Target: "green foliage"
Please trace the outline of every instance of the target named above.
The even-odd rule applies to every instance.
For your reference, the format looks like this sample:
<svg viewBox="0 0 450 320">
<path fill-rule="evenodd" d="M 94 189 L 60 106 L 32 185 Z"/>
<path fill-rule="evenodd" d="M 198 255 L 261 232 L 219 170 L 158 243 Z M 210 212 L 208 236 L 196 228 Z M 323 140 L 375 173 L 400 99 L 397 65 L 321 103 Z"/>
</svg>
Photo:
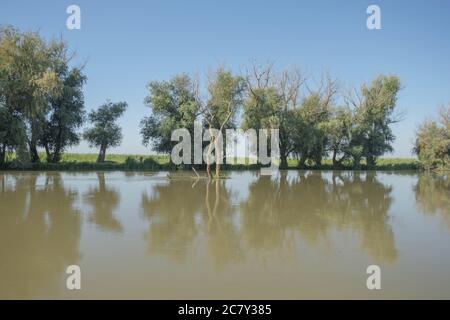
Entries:
<svg viewBox="0 0 450 320">
<path fill-rule="evenodd" d="M 331 154 L 333 165 L 337 167 L 341 166 L 344 160 L 348 159 L 349 156 L 360 159 L 356 154 L 357 150 L 352 150 L 351 141 L 352 143 L 352 121 L 353 115 L 351 109 L 347 107 L 332 108 L 329 120 L 323 123 L 321 127 L 325 135 L 325 138 L 327 142 L 327 149 Z M 361 147 L 359 153 L 363 152 Z"/>
<path fill-rule="evenodd" d="M 316 165 L 320 165 L 322 157 L 326 154 L 326 147 L 327 137 L 326 124 L 330 118 L 331 108 L 329 99 L 323 96 L 318 92 L 314 92 L 304 99 L 300 107 L 296 112 L 297 124 L 293 129 L 295 133 L 294 146 L 294 153 L 299 159 L 299 166 L 304 167 L 307 160 L 313 161 Z"/>
<path fill-rule="evenodd" d="M 79 136 L 76 130 L 82 122 L 84 103 L 81 90 L 85 77 L 78 68 L 70 69 L 69 64 L 72 57 L 68 52 L 66 43 L 62 39 L 46 41 L 37 33 L 31 32 L 22 33 L 18 30 L 11 27 L 0 28 L 0 99 L 10 114 L 9 118 L 20 124 L 13 137 L 14 143 L 9 143 L 9 148 L 15 150 L 19 156 L 17 161 L 24 164 L 29 161 L 35 162 L 40 161 L 37 148 L 40 145 L 45 147 L 53 161 L 58 161 L 62 151 L 68 146 L 78 143 Z"/>
<path fill-rule="evenodd" d="M 21 119 L 18 115 L 13 113 L 4 106 L 0 104 L 0 167 L 4 166 L 6 162 L 7 153 L 16 150 L 23 152 L 26 150 L 26 145 L 24 145 L 25 137 L 25 126 Z M 21 159 L 25 158 L 22 154 Z"/>
<path fill-rule="evenodd" d="M 235 120 L 237 113 L 242 106 L 245 87 L 245 83 L 242 77 L 233 75 L 231 71 L 226 70 L 221 67 L 216 70 L 209 78 L 209 83 L 207 88 L 209 96 L 206 104 L 202 110 L 203 116 L 209 130 L 211 143 L 208 147 L 208 157 L 212 157 L 212 144 L 215 144 L 214 153 L 214 158 L 221 159 L 225 156 L 226 141 L 224 141 L 221 150 L 219 146 L 217 137 L 213 136 L 212 129 L 217 129 L 223 137 L 226 129 L 236 127 Z M 221 164 L 220 161 L 215 161 L 215 177 L 220 177 Z M 211 176 L 210 169 L 210 164 L 207 163 L 207 174 Z"/>
<path fill-rule="evenodd" d="M 47 42 L 36 33 L 31 32 L 23 33 L 10 27 L 0 29 L 0 73 L 2 77 L 2 99 L 9 110 L 20 114 L 27 127 L 27 142 L 30 147 L 31 162 L 38 161 L 37 145 L 43 131 L 43 120 L 49 97 L 60 95 L 62 84 L 58 76 L 58 71 L 68 61 L 64 59 L 67 50 L 64 41 L 54 40 Z"/>
<path fill-rule="evenodd" d="M 285 71 L 278 75 L 271 76 L 271 65 L 260 71 L 256 68 L 253 72 L 253 81 L 248 80 L 249 86 L 248 97 L 244 106 L 244 116 L 243 127 L 259 129 L 279 129 L 280 168 L 286 168 L 288 164 L 287 159 L 291 156 L 298 158 L 299 167 L 304 167 L 308 159 L 320 167 L 321 159 L 326 153 L 326 135 L 324 123 L 328 120 L 333 96 L 335 92 L 335 83 L 330 79 L 322 86 L 316 90 L 310 90 L 308 95 L 300 97 L 300 90 L 304 81 L 299 71 L 295 69 Z"/>
<path fill-rule="evenodd" d="M 122 136 L 121 127 L 116 122 L 119 117 L 121 117 L 128 105 L 124 102 L 113 103 L 108 101 L 95 111 L 91 111 L 88 116 L 89 120 L 93 125 L 93 127 L 86 129 L 83 136 L 89 143 L 91 147 L 100 147 L 100 151 L 97 162 L 104 162 L 107 148 L 115 147 L 121 144 Z"/>
<path fill-rule="evenodd" d="M 63 87 L 60 95 L 51 98 L 46 114 L 43 134 L 40 140 L 47 153 L 47 158 L 49 162 L 59 162 L 61 158 L 61 153 L 68 147 L 79 144 L 80 138 L 78 130 L 82 125 L 84 118 L 84 98 L 82 88 L 86 78 L 79 69 L 75 68 L 69 71 L 66 66 L 61 72 L 60 76 L 63 80 Z"/>
<path fill-rule="evenodd" d="M 124 163 L 125 168 L 133 168 L 137 166 L 138 165 L 138 161 L 135 158 L 131 157 L 127 157 Z"/>
<path fill-rule="evenodd" d="M 196 98 L 196 89 L 194 81 L 187 74 L 182 74 L 176 76 L 169 81 L 164 81 L 160 82 L 156 81 L 151 82 L 148 86 L 149 94 L 145 99 L 145 104 L 151 108 L 152 114 L 144 118 L 141 122 L 141 133 L 144 145 L 151 145 L 156 152 L 166 153 L 170 153 L 175 143 L 171 141 L 171 135 L 173 130 L 181 128 L 187 128 L 192 134 L 194 123 L 199 112 L 199 105 Z"/>
<path fill-rule="evenodd" d="M 287 167 L 287 157 L 293 157 L 297 159 L 300 168 L 310 165 L 320 166 L 323 157 L 331 155 L 333 167 L 338 168 L 351 159 L 355 167 L 360 167 L 361 158 L 365 160 L 368 166 L 374 166 L 377 158 L 387 152 L 392 151 L 392 143 L 394 139 L 391 128 L 392 124 L 399 120 L 394 112 L 397 95 L 401 84 L 396 76 L 380 76 L 373 81 L 370 86 L 362 85 L 359 101 L 352 101 L 352 106 L 340 107 L 332 106 L 336 90 L 336 82 L 328 77 L 323 78 L 318 88 L 314 90 L 308 87 L 309 94 L 299 99 L 299 90 L 303 82 L 299 74 L 294 71 L 286 71 L 279 76 L 270 79 L 270 67 L 260 73 L 254 72 L 257 85 L 250 85 L 247 99 L 244 105 L 243 129 L 278 128 L 280 133 L 280 167 Z M 261 82 L 264 77 L 268 79 L 263 86 Z"/>
<path fill-rule="evenodd" d="M 278 129 L 280 136 L 280 155 L 282 162 L 280 165 L 283 169 L 287 167 L 287 157 L 292 150 L 293 146 L 293 137 L 298 131 L 299 125 L 297 114 L 292 110 L 288 110 L 283 103 L 282 95 L 278 92 L 277 88 L 272 86 L 264 88 L 251 88 L 247 99 L 244 105 L 244 113 L 243 128 L 246 130 L 251 128 L 256 130 L 265 129 Z"/>
<path fill-rule="evenodd" d="M 162 167 L 162 165 L 167 164 L 168 164 L 168 160 L 167 162 L 162 162 L 160 158 L 158 162 L 158 160 L 153 158 L 154 157 L 149 157 L 145 159 L 144 158 L 143 165 L 144 170 L 156 170 Z"/>
<path fill-rule="evenodd" d="M 277 115 L 277 111 L 281 103 L 281 98 L 278 94 L 275 88 L 259 88 L 251 90 L 246 101 L 245 100 L 244 109 L 243 128 L 246 130 L 252 128 L 256 130 L 265 128 L 278 127 L 279 123 Z"/>
<path fill-rule="evenodd" d="M 209 127 L 218 129 L 221 131 L 228 128 L 234 128 L 236 115 L 243 102 L 243 96 L 245 85 L 244 81 L 241 77 L 233 75 L 231 71 L 220 68 L 215 71 L 215 72 L 210 78 L 207 90 L 208 88 L 209 97 L 204 111 L 204 115 Z"/>
<path fill-rule="evenodd" d="M 356 125 L 353 131 L 354 144 L 362 147 L 362 156 L 366 159 L 368 166 L 374 166 L 378 157 L 388 152 L 393 152 L 392 143 L 395 139 L 390 125 L 400 120 L 394 113 L 397 98 L 397 94 L 400 89 L 400 82 L 397 76 L 379 76 L 372 82 L 370 86 L 363 85 L 361 91 L 362 99 L 356 107 L 354 119 Z"/>
<path fill-rule="evenodd" d="M 446 109 L 441 109 L 439 120 L 428 120 L 420 125 L 416 133 L 416 139 L 414 148 L 414 152 L 417 154 L 422 166 L 426 169 L 431 169 L 440 168 L 445 169 L 450 167 L 450 106 Z"/>
</svg>

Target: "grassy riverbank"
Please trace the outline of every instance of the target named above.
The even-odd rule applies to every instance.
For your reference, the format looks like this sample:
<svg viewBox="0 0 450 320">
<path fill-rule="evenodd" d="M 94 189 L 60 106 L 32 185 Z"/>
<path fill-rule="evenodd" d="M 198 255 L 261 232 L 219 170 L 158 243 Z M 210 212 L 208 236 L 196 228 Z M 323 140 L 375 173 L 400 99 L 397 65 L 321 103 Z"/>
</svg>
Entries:
<svg viewBox="0 0 450 320">
<path fill-rule="evenodd" d="M 167 155 L 150 155 L 112 154 L 106 155 L 106 163 L 96 163 L 97 158 L 97 154 L 79 154 L 67 153 L 62 156 L 61 162 L 57 163 L 48 163 L 45 158 L 45 154 L 41 154 L 41 163 L 31 164 L 25 167 L 18 167 L 11 164 L 5 169 L 20 170 L 47 170 L 70 171 L 103 170 L 108 171 L 147 171 L 170 170 L 176 170 L 182 168 L 171 164 Z M 378 160 L 376 166 L 370 170 L 416 170 L 420 168 L 417 159 L 407 158 L 383 158 Z M 238 164 L 230 165 L 229 164 L 223 165 L 223 170 L 249 170 L 258 169 L 260 166 L 253 164 L 245 164 L 244 161 L 238 161 Z M 331 160 L 325 158 L 320 167 L 307 167 L 304 169 L 329 170 L 333 169 Z M 288 160 L 289 169 L 297 169 L 297 161 L 293 159 Z M 339 169 L 348 170 L 354 169 L 349 165 L 345 165 Z M 361 163 L 360 170 L 369 170 L 366 166 L 365 163 Z"/>
</svg>

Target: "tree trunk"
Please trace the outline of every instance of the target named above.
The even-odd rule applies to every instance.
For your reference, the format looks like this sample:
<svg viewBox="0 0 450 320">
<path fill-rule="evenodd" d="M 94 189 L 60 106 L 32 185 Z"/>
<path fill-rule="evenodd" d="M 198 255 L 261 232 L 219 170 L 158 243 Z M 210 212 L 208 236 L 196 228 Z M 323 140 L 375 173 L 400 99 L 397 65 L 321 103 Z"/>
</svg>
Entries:
<svg viewBox="0 0 450 320">
<path fill-rule="evenodd" d="M 5 165 L 6 161 L 6 145 L 1 145 L 0 148 L 0 167 L 3 167 Z"/>
<path fill-rule="evenodd" d="M 215 172 L 216 178 L 219 178 L 221 173 L 221 167 L 220 163 L 216 161 L 216 165 Z"/>
<path fill-rule="evenodd" d="M 32 120 L 30 125 L 30 129 L 31 131 L 29 143 L 30 159 L 31 163 L 36 163 L 40 161 L 39 156 L 37 149 L 38 139 L 38 131 L 39 133 L 37 121 L 33 120 Z"/>
<path fill-rule="evenodd" d="M 359 169 L 360 167 L 360 165 L 361 157 L 357 156 L 353 156 L 353 168 L 355 169 Z"/>
<path fill-rule="evenodd" d="M 40 161 L 39 156 L 37 149 L 36 142 L 32 140 L 30 143 L 29 147 L 30 151 L 30 159 L 32 163 L 36 163 Z"/>
<path fill-rule="evenodd" d="M 53 155 L 53 160 L 56 164 L 57 163 L 61 160 L 61 152 L 63 143 L 61 138 L 62 134 L 61 121 L 61 119 L 59 119 L 59 128 L 56 143 L 55 149 Z"/>
<path fill-rule="evenodd" d="M 212 144 L 215 143 L 214 139 L 212 136 L 212 131 L 210 126 L 209 130 L 210 136 L 210 142 L 208 146 L 207 157 L 206 166 L 207 174 L 209 178 L 210 180 L 211 178 L 211 158 L 212 148 Z"/>
<path fill-rule="evenodd" d="M 210 180 L 211 178 L 211 172 L 210 165 L 211 164 L 207 163 L 206 168 L 207 174 L 209 178 Z"/>
<path fill-rule="evenodd" d="M 61 149 L 59 145 L 57 143 L 54 150 L 52 155 L 50 151 L 47 151 L 47 145 L 46 147 L 46 151 L 50 156 L 49 161 L 53 163 L 58 163 L 61 159 Z"/>
<path fill-rule="evenodd" d="M 334 169 L 338 169 L 342 167 L 342 163 L 345 158 L 345 155 L 343 155 L 339 160 L 337 157 L 337 150 L 333 155 L 333 167 Z"/>
<path fill-rule="evenodd" d="M 375 157 L 371 156 L 367 156 L 369 157 L 366 157 L 367 166 L 370 168 L 373 168 L 375 166 L 376 162 Z"/>
<path fill-rule="evenodd" d="M 61 159 L 61 158 L 60 154 L 55 151 L 52 155 L 51 152 L 48 157 L 47 155 L 47 162 L 52 163 L 58 163 Z"/>
<path fill-rule="evenodd" d="M 97 163 L 103 163 L 105 161 L 106 151 L 106 147 L 105 145 L 101 145 L 100 150 L 97 161 Z"/>
<path fill-rule="evenodd" d="M 280 155 L 280 169 L 287 169 L 288 167 L 287 156 L 283 154 L 284 155 Z"/>
<path fill-rule="evenodd" d="M 58 163 L 61 159 L 61 153 L 57 148 L 54 152 L 53 157 L 52 155 L 52 160 L 54 163 Z"/>
<path fill-rule="evenodd" d="M 322 156 L 317 156 L 316 158 L 315 156 L 314 163 L 316 168 L 320 168 L 320 167 L 322 163 Z"/>
<path fill-rule="evenodd" d="M 332 163 L 333 168 L 337 168 L 338 163 L 337 160 L 337 151 L 335 150 L 333 150 Z"/>
<path fill-rule="evenodd" d="M 280 161 L 279 168 L 282 169 L 287 169 L 288 165 L 287 160 L 288 153 L 287 151 L 287 147 L 285 142 L 286 140 L 284 132 L 284 130 L 280 130 L 280 138 L 281 138 L 279 142 Z M 271 149 L 271 155 L 273 151 Z"/>
<path fill-rule="evenodd" d="M 51 154 L 47 143 L 45 143 L 45 149 L 47 162 L 53 162 L 52 156 Z"/>
<path fill-rule="evenodd" d="M 216 178 L 220 178 L 221 170 L 221 162 L 223 159 L 223 157 L 222 150 L 219 150 L 219 140 L 217 139 L 216 138 L 214 142 L 215 144 L 215 155 L 216 153 L 215 161 L 216 159 L 215 174 Z"/>
<path fill-rule="evenodd" d="M 298 168 L 301 169 L 305 168 L 305 164 L 307 159 L 306 160 L 306 156 L 302 154 L 299 160 L 298 164 Z"/>
</svg>

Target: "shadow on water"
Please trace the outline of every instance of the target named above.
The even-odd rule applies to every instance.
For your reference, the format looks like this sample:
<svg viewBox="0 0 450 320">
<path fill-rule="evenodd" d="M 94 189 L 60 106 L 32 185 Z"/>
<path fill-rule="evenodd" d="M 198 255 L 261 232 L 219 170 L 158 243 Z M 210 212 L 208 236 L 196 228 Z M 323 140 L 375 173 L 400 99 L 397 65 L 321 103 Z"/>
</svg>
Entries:
<svg viewBox="0 0 450 320">
<path fill-rule="evenodd" d="M 105 180 L 105 172 L 97 172 L 98 186 L 94 188 L 90 188 L 85 197 L 86 202 L 92 207 L 92 213 L 89 219 L 89 222 L 94 224 L 98 227 L 103 230 L 115 232 L 123 232 L 123 225 L 114 217 L 113 212 L 118 206 L 120 202 L 120 196 L 118 191 L 113 188 L 107 186 Z"/>
<path fill-rule="evenodd" d="M 250 257 L 275 258 L 279 255 L 284 255 L 284 259 L 294 259 L 300 252 L 299 247 L 303 244 L 314 247 L 320 240 L 331 241 L 333 231 L 350 231 L 359 238 L 362 250 L 377 262 L 395 263 L 397 256 L 393 232 L 389 224 L 388 213 L 393 200 L 391 196 L 392 188 L 378 181 L 376 173 L 342 172 L 323 173 L 318 171 L 304 172 L 291 171 L 282 173 L 276 177 L 254 175 L 254 179 L 242 188 L 249 190 L 246 198 L 236 203 L 234 195 L 240 188 L 233 184 L 234 179 L 213 181 L 201 180 L 193 184 L 190 179 L 172 180 L 156 185 L 151 193 L 143 192 L 141 205 L 144 215 L 150 222 L 149 228 L 146 234 L 149 253 L 162 255 L 181 262 L 188 258 L 195 247 L 205 246 L 207 254 L 212 258 L 216 267 L 221 268 L 231 263 L 237 263 Z"/>
<path fill-rule="evenodd" d="M 416 203 L 418 207 L 424 214 L 429 215 L 437 216 L 442 222 L 445 225 L 450 229 L 450 175 L 446 174 L 423 173 L 419 175 L 418 180 L 413 189 L 415 193 Z"/>
<path fill-rule="evenodd" d="M 417 245 L 424 245 L 427 253 L 438 256 L 445 250 L 450 228 L 450 176 L 430 174 L 414 174 L 399 176 L 374 172 L 342 171 L 286 171 L 274 176 L 261 176 L 256 172 L 233 172 L 229 179 L 209 181 L 205 179 L 194 180 L 189 176 L 172 175 L 168 180 L 165 174 L 105 173 L 85 173 L 81 174 L 20 172 L 0 174 L 0 299 L 65 297 L 66 266 L 76 263 L 88 269 L 93 278 L 113 283 L 108 273 L 103 274 L 110 266 L 110 259 L 118 263 L 115 270 L 130 268 L 135 273 L 118 286 L 130 294 L 137 288 L 158 298 L 163 287 L 168 297 L 174 290 L 197 291 L 197 297 L 225 282 L 229 284 L 222 294 L 234 293 L 234 286 L 247 281 L 248 296 L 259 291 L 256 281 L 288 297 L 297 297 L 299 285 L 310 288 L 328 272 L 328 280 L 338 292 L 346 286 L 347 272 L 359 272 L 367 261 L 395 268 L 419 254 L 404 244 L 414 240 Z M 405 203 L 415 202 L 417 208 L 407 216 L 399 215 L 400 219 L 412 218 L 399 227 L 391 215 L 396 208 L 405 208 Z M 446 231 L 428 243 L 417 239 L 417 230 L 435 235 L 436 221 L 442 221 Z M 430 259 L 423 259 L 427 264 L 420 265 L 414 272 L 422 272 L 421 267 L 438 272 L 439 276 L 445 275 L 441 265 L 434 265 Z M 151 286 L 160 285 L 160 291 L 153 291 L 139 280 L 143 275 L 151 282 Z M 430 224 L 419 219 L 422 214 L 433 218 Z M 110 290 L 102 284 L 92 290 Z M 412 182 L 414 186 L 405 192 L 404 185 Z M 141 216 L 132 215 L 136 208 L 141 211 Z M 184 275 L 171 282 L 175 273 Z M 394 196 L 403 195 L 394 204 Z M 115 243 L 105 250 L 104 244 Z M 337 271 L 327 264 L 339 266 Z M 204 284 L 198 279 L 209 279 Z"/>
<path fill-rule="evenodd" d="M 377 262 L 394 262 L 397 256 L 393 233 L 388 222 L 388 212 L 392 202 L 391 187 L 386 186 L 378 181 L 374 172 L 365 173 L 353 172 L 333 172 L 328 180 L 322 172 L 299 172 L 295 174 L 282 173 L 276 180 L 269 177 L 262 177 L 250 186 L 250 197 L 242 206 L 245 230 L 248 241 L 252 243 L 252 247 L 257 247 L 278 249 L 285 246 L 286 241 L 292 241 L 292 231 L 297 231 L 303 240 L 310 245 L 315 245 L 321 239 L 327 239 L 332 230 L 351 231 L 357 234 L 360 239 L 362 249 Z"/>
<path fill-rule="evenodd" d="M 81 224 L 80 215 L 73 205 L 78 193 L 64 187 L 63 180 L 59 173 L 36 174 L 24 173 L 11 175 L 4 174 L 0 175 L 0 200 L 1 206 L 0 245 L 0 298 L 12 299 L 17 298 L 34 298 L 55 296 L 62 288 L 65 282 L 63 278 L 67 266 L 78 262 L 80 258 L 79 247 Z"/>
<path fill-rule="evenodd" d="M 151 196 L 144 192 L 142 196 L 142 207 L 144 214 L 151 222 L 146 237 L 149 244 L 148 250 L 152 254 L 162 254 L 183 262 L 188 256 L 191 248 L 200 235 L 206 237 L 205 250 L 213 257 L 218 267 L 239 259 L 240 251 L 239 244 L 240 234 L 232 218 L 239 208 L 232 206 L 230 190 L 225 187 L 226 181 L 222 180 L 209 181 L 205 180 L 200 180 L 194 183 L 188 179 L 170 180 L 164 184 L 155 186 Z"/>
</svg>

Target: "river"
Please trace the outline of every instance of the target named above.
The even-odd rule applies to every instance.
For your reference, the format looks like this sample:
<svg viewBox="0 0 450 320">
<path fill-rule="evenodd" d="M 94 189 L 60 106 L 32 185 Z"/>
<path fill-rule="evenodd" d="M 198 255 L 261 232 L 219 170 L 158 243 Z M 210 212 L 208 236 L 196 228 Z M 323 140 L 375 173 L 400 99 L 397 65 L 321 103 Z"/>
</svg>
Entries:
<svg viewBox="0 0 450 320">
<path fill-rule="evenodd" d="M 260 176 L 258 171 L 226 172 L 229 178 L 221 180 L 194 179 L 190 172 L 172 173 L 168 179 L 167 173 L 87 172 L 0 172 L 0 299 L 90 299 L 94 298 L 181 299 L 285 299 L 333 298 L 344 299 L 450 298 L 450 177 L 416 172 L 286 171 L 273 176 Z M 71 265 L 79 265 L 81 272 L 81 290 L 69 290 L 66 286 L 66 268 Z M 381 290 L 369 290 L 366 285 L 368 265 L 378 265 L 381 271 Z"/>
</svg>

